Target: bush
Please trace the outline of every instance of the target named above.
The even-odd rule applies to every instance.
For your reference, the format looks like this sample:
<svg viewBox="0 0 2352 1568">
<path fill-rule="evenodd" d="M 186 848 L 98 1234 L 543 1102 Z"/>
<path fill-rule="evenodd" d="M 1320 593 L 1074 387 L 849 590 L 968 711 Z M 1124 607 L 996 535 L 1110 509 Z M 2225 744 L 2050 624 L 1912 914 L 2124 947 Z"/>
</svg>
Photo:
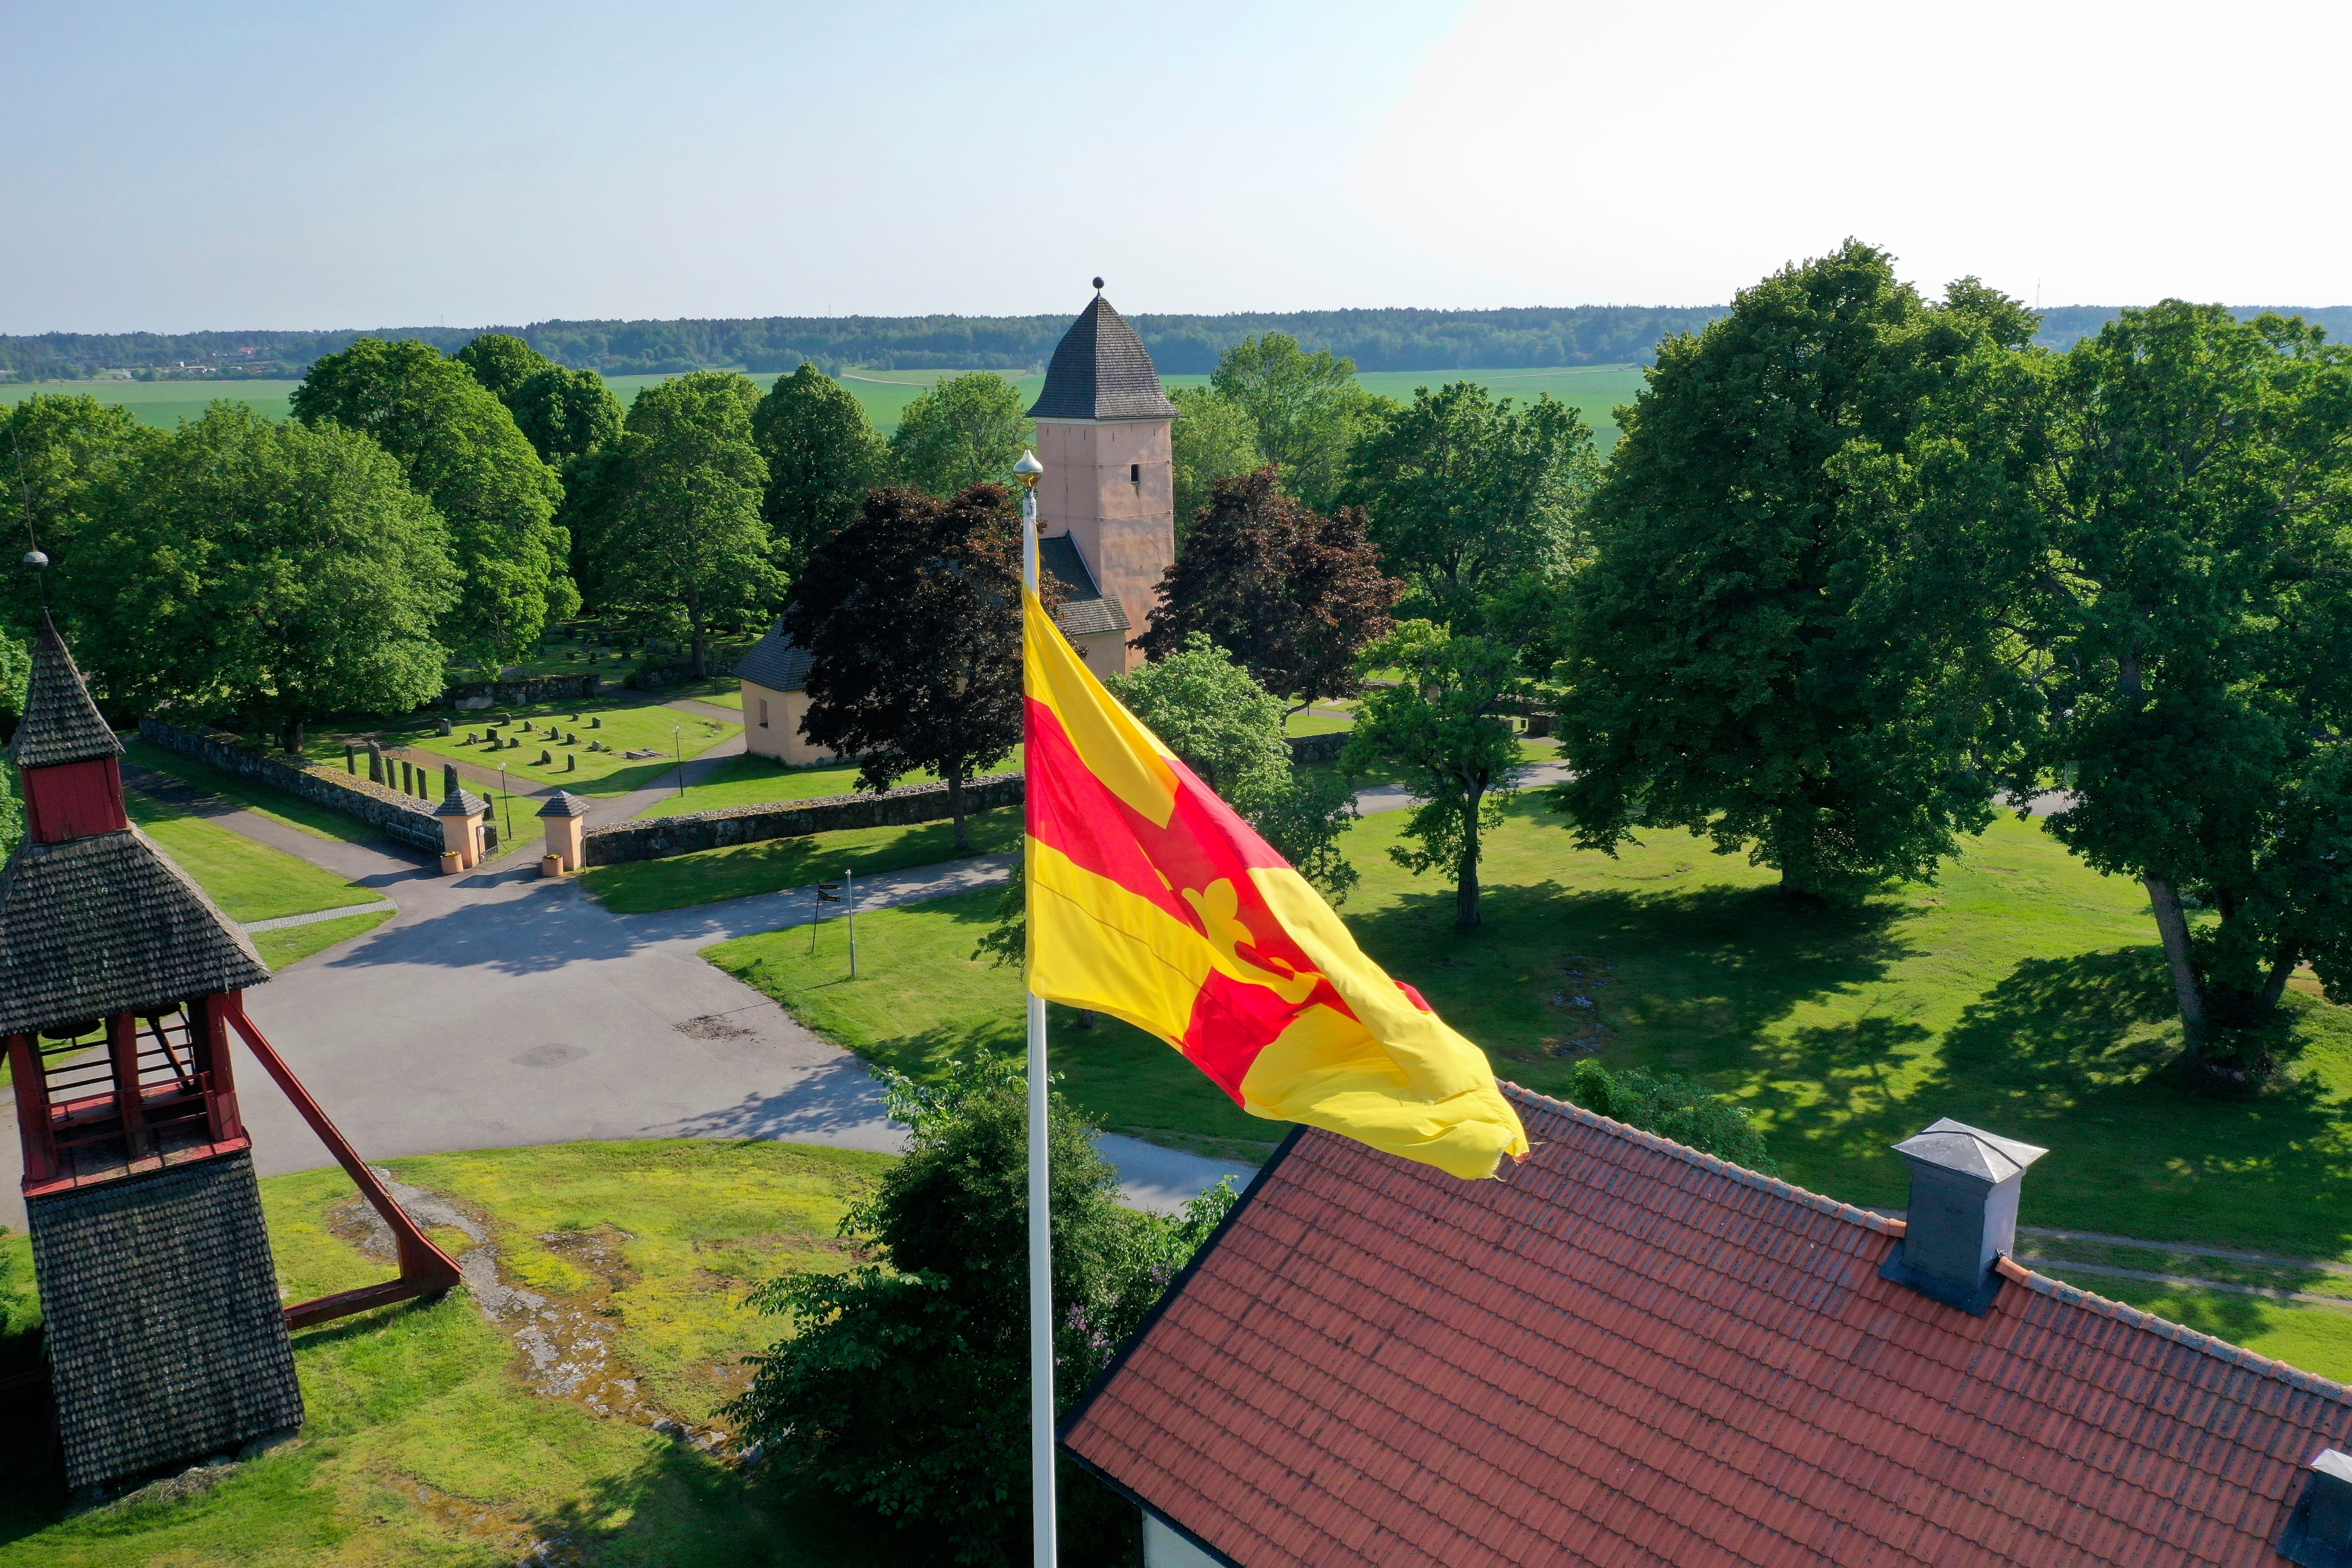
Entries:
<svg viewBox="0 0 2352 1568">
<path fill-rule="evenodd" d="M 1579 1062 L 1571 1072 L 1569 1099 L 1583 1108 L 1771 1177 L 1780 1173 L 1747 1110 L 1689 1079 L 1627 1068 L 1612 1073 L 1596 1059 Z"/>
</svg>

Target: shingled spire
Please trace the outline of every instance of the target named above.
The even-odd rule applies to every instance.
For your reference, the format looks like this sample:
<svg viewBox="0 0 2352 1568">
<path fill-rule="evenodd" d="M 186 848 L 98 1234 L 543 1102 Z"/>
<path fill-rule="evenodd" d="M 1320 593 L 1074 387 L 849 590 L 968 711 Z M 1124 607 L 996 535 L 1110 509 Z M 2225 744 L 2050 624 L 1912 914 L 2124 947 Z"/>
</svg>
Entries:
<svg viewBox="0 0 2352 1568">
<path fill-rule="evenodd" d="M 1040 397 L 1029 411 L 1032 418 L 1098 420 L 1172 419 L 1176 410 L 1165 395 L 1150 356 L 1133 329 L 1098 292 L 1061 340 L 1049 363 Z"/>
<path fill-rule="evenodd" d="M 122 746 L 100 713 L 65 644 L 46 612 L 35 648 L 26 710 L 7 750 L 8 760 L 23 770 L 122 755 Z"/>
</svg>

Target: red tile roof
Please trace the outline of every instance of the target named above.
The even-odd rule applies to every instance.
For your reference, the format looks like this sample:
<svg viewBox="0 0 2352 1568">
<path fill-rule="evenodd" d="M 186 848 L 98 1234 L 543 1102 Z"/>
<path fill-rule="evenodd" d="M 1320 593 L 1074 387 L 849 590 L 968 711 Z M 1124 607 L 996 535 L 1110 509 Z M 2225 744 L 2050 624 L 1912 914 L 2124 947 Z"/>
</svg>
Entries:
<svg viewBox="0 0 2352 1568">
<path fill-rule="evenodd" d="M 1785 1564 L 2280 1564 L 2273 1549 L 2313 1456 L 2352 1435 L 2352 1390 L 2003 1262 L 2007 1283 L 1981 1319 L 1876 1277 L 1904 1226 L 1513 1087 L 1536 1153 L 1499 1181 L 1470 1184 L 1318 1131 L 1297 1137 L 1065 1427 L 1066 1448 L 1169 1521 L 1244 1568 L 1357 1563 L 1435 1568 L 1532 1563 L 1740 1568 Z"/>
</svg>

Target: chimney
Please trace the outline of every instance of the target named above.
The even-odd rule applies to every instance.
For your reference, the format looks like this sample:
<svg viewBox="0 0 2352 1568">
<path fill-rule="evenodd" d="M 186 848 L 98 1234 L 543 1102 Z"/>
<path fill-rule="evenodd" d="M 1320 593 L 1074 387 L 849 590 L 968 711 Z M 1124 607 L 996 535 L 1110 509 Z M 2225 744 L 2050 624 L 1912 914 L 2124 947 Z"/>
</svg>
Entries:
<svg viewBox="0 0 2352 1568">
<path fill-rule="evenodd" d="M 2276 1546 L 2280 1555 L 2306 1568 L 2345 1568 L 2352 1563 L 2352 1456 L 2331 1448 L 2321 1451 L 2309 1464 L 2310 1478 Z"/>
<path fill-rule="evenodd" d="M 1979 1317 L 1989 1310 L 2000 1285 L 1993 1262 L 2012 1249 L 2023 1173 L 2048 1151 L 1977 1129 L 1946 1118 L 1893 1148 L 1909 1164 L 1911 1180 L 1906 1235 L 1879 1274 Z"/>
</svg>

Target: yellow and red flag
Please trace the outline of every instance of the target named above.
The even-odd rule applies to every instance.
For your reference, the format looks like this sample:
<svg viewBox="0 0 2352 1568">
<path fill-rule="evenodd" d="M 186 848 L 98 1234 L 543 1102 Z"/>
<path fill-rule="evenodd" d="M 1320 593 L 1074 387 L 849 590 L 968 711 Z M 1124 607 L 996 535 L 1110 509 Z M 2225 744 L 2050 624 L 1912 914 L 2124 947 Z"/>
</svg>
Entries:
<svg viewBox="0 0 2352 1568">
<path fill-rule="evenodd" d="M 1418 994 L 1372 963 L 1315 889 L 1108 693 L 1077 657 L 1033 593 L 1026 593 L 1024 624 L 1028 989 L 1045 999 L 1118 1016 L 1169 1042 L 1254 1116 L 1313 1124 L 1465 1178 L 1492 1176 L 1503 1154 L 1527 1155 L 1527 1135 L 1480 1049 L 1443 1022 Z"/>
</svg>

